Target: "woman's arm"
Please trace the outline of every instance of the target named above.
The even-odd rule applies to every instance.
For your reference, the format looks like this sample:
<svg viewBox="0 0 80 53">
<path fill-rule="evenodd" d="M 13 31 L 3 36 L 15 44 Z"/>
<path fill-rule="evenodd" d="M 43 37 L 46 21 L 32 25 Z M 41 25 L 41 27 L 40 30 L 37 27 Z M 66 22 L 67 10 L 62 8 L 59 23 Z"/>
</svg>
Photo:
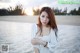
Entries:
<svg viewBox="0 0 80 53">
<path fill-rule="evenodd" d="M 37 30 L 37 25 L 35 24 L 33 24 L 31 31 L 32 31 L 31 36 L 31 42 L 33 46 L 34 50 L 35 53 L 39 53 L 39 45 L 35 45 L 37 41 L 36 42 L 35 37 Z"/>
<path fill-rule="evenodd" d="M 41 45 L 45 46 L 47 43 L 47 42 L 42 40 L 38 38 L 33 38 L 31 41 L 32 44 L 35 45 Z"/>
<path fill-rule="evenodd" d="M 56 48 L 56 47 L 58 44 L 58 40 L 56 36 L 55 37 L 55 33 L 56 32 L 52 31 L 50 37 L 50 42 L 48 42 L 47 46 L 51 52 L 54 52 Z"/>
<path fill-rule="evenodd" d="M 34 47 L 34 52 L 36 53 L 40 53 L 38 48 Z"/>
</svg>

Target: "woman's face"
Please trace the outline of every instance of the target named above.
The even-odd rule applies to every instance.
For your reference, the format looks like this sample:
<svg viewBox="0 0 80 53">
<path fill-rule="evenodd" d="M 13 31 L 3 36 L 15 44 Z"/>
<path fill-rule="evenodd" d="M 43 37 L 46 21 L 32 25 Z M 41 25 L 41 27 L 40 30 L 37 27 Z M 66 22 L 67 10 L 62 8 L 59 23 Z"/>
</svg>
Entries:
<svg viewBox="0 0 80 53">
<path fill-rule="evenodd" d="M 49 21 L 47 12 L 43 11 L 40 16 L 40 20 L 43 26 L 47 26 L 47 25 Z"/>
</svg>

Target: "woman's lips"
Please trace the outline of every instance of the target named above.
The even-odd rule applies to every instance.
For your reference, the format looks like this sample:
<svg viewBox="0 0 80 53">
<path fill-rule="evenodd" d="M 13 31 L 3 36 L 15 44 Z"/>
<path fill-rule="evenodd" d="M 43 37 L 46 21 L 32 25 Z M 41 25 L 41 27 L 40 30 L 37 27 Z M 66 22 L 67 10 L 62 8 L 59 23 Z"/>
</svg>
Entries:
<svg viewBox="0 0 80 53">
<path fill-rule="evenodd" d="M 46 24 L 46 22 L 42 22 L 45 24 Z"/>
</svg>

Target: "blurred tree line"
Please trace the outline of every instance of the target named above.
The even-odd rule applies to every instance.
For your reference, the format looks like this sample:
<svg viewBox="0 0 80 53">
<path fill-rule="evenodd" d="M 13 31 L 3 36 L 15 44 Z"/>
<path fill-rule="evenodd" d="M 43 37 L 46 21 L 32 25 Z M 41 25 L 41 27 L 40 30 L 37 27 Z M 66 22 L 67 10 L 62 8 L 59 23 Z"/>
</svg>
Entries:
<svg viewBox="0 0 80 53">
<path fill-rule="evenodd" d="M 52 9 L 56 16 L 57 15 L 80 15 L 80 8 L 79 6 L 78 10 L 74 9 L 69 12 L 68 14 L 67 11 L 67 6 L 64 10 L 56 8 L 57 9 L 52 8 Z M 33 8 L 34 15 L 39 15 L 40 10 L 39 9 L 35 10 Z"/>
<path fill-rule="evenodd" d="M 10 7 L 7 9 L 0 9 L 0 15 L 26 15 L 23 10 L 22 5 L 16 5 L 14 9 L 11 7 Z M 79 6 L 78 10 L 75 9 L 71 10 L 68 14 L 67 12 L 67 8 L 64 9 L 64 10 L 56 8 L 57 9 L 52 8 L 52 9 L 56 16 L 57 15 L 80 15 L 80 8 Z M 36 11 L 33 7 L 33 12 L 34 14 L 32 15 L 39 15 L 40 9 L 36 9 Z"/>
<path fill-rule="evenodd" d="M 80 6 L 77 11 L 76 9 L 71 10 L 69 14 L 74 15 L 80 15 Z"/>
<path fill-rule="evenodd" d="M 0 9 L 0 14 L 1 16 L 6 15 L 25 15 L 25 13 L 23 11 L 22 5 L 17 5 L 17 7 L 16 5 L 14 9 L 11 7 L 10 7 L 7 9 Z"/>
</svg>

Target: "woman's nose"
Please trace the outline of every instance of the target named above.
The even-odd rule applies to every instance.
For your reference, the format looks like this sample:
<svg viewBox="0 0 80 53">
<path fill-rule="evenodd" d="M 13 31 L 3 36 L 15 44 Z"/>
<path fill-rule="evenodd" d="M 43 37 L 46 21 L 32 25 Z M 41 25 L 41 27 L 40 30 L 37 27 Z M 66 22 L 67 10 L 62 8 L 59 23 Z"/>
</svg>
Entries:
<svg viewBox="0 0 80 53">
<path fill-rule="evenodd" d="M 46 21 L 47 19 L 45 16 L 44 20 Z"/>
</svg>

